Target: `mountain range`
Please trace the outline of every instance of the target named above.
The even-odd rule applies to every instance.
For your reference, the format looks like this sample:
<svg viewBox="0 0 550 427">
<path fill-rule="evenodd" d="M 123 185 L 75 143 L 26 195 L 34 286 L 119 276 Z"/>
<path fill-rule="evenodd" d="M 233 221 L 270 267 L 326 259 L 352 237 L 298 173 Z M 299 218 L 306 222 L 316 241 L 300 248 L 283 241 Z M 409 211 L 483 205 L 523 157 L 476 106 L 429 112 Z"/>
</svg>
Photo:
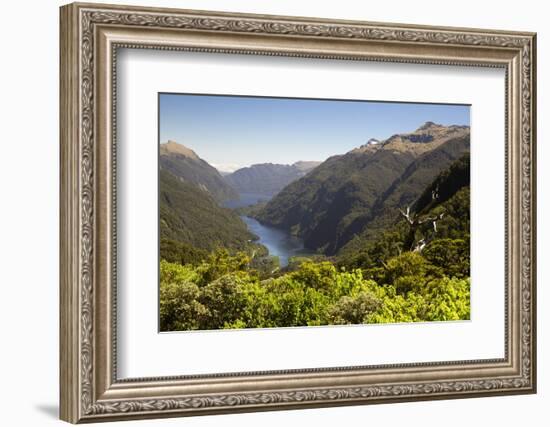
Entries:
<svg viewBox="0 0 550 427">
<path fill-rule="evenodd" d="M 172 141 L 160 145 L 160 229 L 162 238 L 207 250 L 222 246 L 231 249 L 243 249 L 256 239 L 235 211 L 223 207 L 227 201 L 238 199 L 240 193 L 262 193 L 270 200 L 264 205 L 254 206 L 247 215 L 253 216 L 263 224 L 282 229 L 303 239 L 306 248 L 327 255 L 353 253 L 373 241 L 383 232 L 391 228 L 400 219 L 400 211 L 410 208 L 414 211 L 427 210 L 434 191 L 445 194 L 445 201 L 452 196 L 463 186 L 469 186 L 469 169 L 460 166 L 470 149 L 470 128 L 466 126 L 445 126 L 427 122 L 413 132 L 394 135 L 382 141 L 371 139 L 367 143 L 344 154 L 333 156 L 323 162 L 299 162 L 289 165 L 266 163 L 243 168 L 224 176 L 189 148 Z M 452 181 L 443 179 L 450 176 Z"/>
<path fill-rule="evenodd" d="M 312 161 L 301 161 L 290 165 L 267 163 L 259 164 L 255 164 L 249 167 L 242 168 L 230 174 L 223 176 L 229 185 L 239 193 L 255 193 L 265 195 L 270 197 L 276 194 L 289 184 L 294 181 L 302 177 L 321 163 Z"/>
<path fill-rule="evenodd" d="M 333 156 L 301 178 L 291 183 L 275 196 L 255 216 L 265 224 L 284 229 L 303 239 L 307 248 L 330 255 L 342 250 L 355 239 L 368 240 L 393 222 L 399 210 L 413 203 L 433 181 L 438 174 L 470 150 L 470 129 L 466 126 L 444 126 L 428 122 L 413 132 L 395 135 L 383 141 L 370 141 L 366 144 L 342 155 Z"/>
</svg>

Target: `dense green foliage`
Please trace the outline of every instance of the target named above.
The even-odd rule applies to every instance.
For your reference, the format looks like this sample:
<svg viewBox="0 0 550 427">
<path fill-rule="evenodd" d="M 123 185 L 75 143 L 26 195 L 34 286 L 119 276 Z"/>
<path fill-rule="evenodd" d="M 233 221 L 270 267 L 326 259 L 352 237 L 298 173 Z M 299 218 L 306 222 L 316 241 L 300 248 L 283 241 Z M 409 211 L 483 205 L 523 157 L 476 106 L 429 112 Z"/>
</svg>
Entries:
<svg viewBox="0 0 550 427">
<path fill-rule="evenodd" d="M 378 272 L 377 281 L 365 277 L 361 269 L 348 270 L 344 268 L 338 269 L 333 263 L 304 261 L 297 270 L 279 276 L 265 279 L 254 269 L 248 256 L 241 252 L 232 257 L 227 251 L 220 250 L 211 254 L 198 265 L 181 265 L 162 260 L 160 266 L 160 307 L 161 331 L 204 329 L 307 326 L 342 324 L 460 320 L 469 319 L 469 278 L 448 277 L 418 253 L 407 252 L 391 259 Z"/>
<path fill-rule="evenodd" d="M 208 250 L 200 249 L 188 244 L 165 238 L 161 238 L 160 245 L 160 252 L 161 258 L 169 262 L 182 264 L 198 264 L 208 256 Z"/>
<path fill-rule="evenodd" d="M 468 186 L 460 189 L 449 199 L 444 203 L 433 205 L 425 214 L 434 216 L 444 213 L 443 218 L 437 221 L 437 233 L 433 234 L 432 224 L 427 224 L 416 232 L 420 236 L 431 236 L 432 238 L 422 251 L 422 256 L 432 265 L 441 269 L 444 274 L 457 277 L 469 277 L 470 263 L 470 190 Z M 350 269 L 361 268 L 368 277 L 391 258 L 406 252 L 403 243 L 409 230 L 406 220 L 402 219 L 387 229 L 376 238 L 355 251 L 347 251 L 340 254 L 337 258 L 337 265 Z"/>
</svg>

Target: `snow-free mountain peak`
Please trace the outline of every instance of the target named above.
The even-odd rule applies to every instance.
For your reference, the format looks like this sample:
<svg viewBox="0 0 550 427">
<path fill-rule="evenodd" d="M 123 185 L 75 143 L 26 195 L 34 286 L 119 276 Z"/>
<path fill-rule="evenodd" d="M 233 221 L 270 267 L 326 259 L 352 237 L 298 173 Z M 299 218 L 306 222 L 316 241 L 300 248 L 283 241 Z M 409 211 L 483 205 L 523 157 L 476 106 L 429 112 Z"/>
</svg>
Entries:
<svg viewBox="0 0 550 427">
<path fill-rule="evenodd" d="M 168 154 L 170 153 L 175 154 L 179 154 L 194 160 L 200 160 L 199 156 L 191 149 L 182 144 L 169 139 L 166 143 L 160 145 L 161 154 Z"/>
<path fill-rule="evenodd" d="M 458 138 L 469 137 L 470 130 L 469 126 L 465 126 L 449 125 L 451 126 L 440 125 L 433 122 L 427 122 L 413 132 L 397 134 L 392 136 L 383 142 L 383 148 L 403 152 L 411 152 L 417 155 L 434 149 L 444 143 L 452 139 Z"/>
<path fill-rule="evenodd" d="M 203 191 L 207 192 L 219 202 L 229 200 L 238 199 L 238 195 L 227 183 L 216 169 L 198 156 L 193 150 L 185 146 L 174 141 L 170 141 L 160 145 L 160 168 L 169 172 L 181 181 L 194 184 Z"/>
<path fill-rule="evenodd" d="M 374 151 L 382 146 L 383 144 L 382 142 L 375 138 L 370 138 L 366 143 L 350 151 L 353 153 L 373 152 Z"/>
<path fill-rule="evenodd" d="M 435 123 L 431 121 L 427 121 L 421 126 L 417 129 L 417 132 L 419 132 L 436 128 L 443 127 L 442 125 L 438 124 Z"/>
</svg>

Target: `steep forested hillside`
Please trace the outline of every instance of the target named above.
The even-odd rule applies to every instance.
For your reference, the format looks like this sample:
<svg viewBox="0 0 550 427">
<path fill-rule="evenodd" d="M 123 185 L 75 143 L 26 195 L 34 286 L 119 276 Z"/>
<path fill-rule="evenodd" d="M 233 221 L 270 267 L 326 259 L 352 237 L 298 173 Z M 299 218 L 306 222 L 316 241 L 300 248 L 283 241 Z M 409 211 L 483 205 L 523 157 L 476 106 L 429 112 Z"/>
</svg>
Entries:
<svg viewBox="0 0 550 427">
<path fill-rule="evenodd" d="M 271 196 L 275 195 L 291 182 L 303 176 L 321 162 L 297 162 L 296 164 L 290 165 L 276 164 L 270 163 L 256 164 L 249 167 L 242 168 L 224 177 L 228 182 L 238 193 L 256 193 Z"/>
<path fill-rule="evenodd" d="M 390 151 L 361 153 L 352 152 L 329 159 L 305 177 L 292 183 L 271 200 L 260 214 L 259 219 L 265 223 L 286 229 L 304 239 L 305 245 L 312 249 L 319 249 L 326 253 L 333 253 L 342 232 L 359 215 L 369 210 L 373 205 L 378 195 L 394 181 L 402 170 L 414 159 L 411 155 Z"/>
<path fill-rule="evenodd" d="M 389 259 L 409 250 L 421 251 L 423 257 L 444 271 L 446 275 L 464 277 L 469 276 L 470 203 L 470 154 L 465 154 L 438 175 L 409 207 L 409 211 L 405 209 L 397 209 L 391 223 L 374 238 L 365 233 L 356 237 L 343 249 L 338 257 L 339 264 L 348 268 L 377 269 Z"/>
<path fill-rule="evenodd" d="M 256 237 L 248 231 L 246 226 L 233 211 L 219 206 L 208 192 L 191 183 L 185 182 L 182 178 L 178 178 L 165 170 L 160 170 L 160 193 L 159 197 L 160 209 L 160 231 L 161 239 L 179 242 L 196 248 L 210 251 L 220 247 L 243 250 L 249 246 L 249 241 Z"/>
<path fill-rule="evenodd" d="M 372 239 L 387 227 L 395 222 L 395 217 L 399 215 L 399 209 L 405 209 L 414 202 L 439 173 L 447 168 L 455 161 L 469 151 L 469 133 L 459 137 L 450 139 L 436 148 L 426 152 L 417 157 L 404 171 L 377 199 L 370 210 L 358 216 L 342 235 L 340 249 L 359 236 L 363 240 Z"/>
<path fill-rule="evenodd" d="M 306 246 L 330 255 L 336 253 L 358 235 L 370 228 L 378 232 L 388 225 L 388 212 L 393 213 L 399 207 L 413 202 L 440 171 L 469 150 L 469 126 L 442 126 L 429 122 L 410 134 L 395 135 L 382 142 L 370 143 L 342 155 L 330 158 L 304 177 L 290 184 L 267 204 L 256 217 L 262 222 L 286 229 L 303 238 Z"/>
<path fill-rule="evenodd" d="M 215 168 L 202 159 L 192 150 L 181 144 L 171 141 L 160 145 L 160 168 L 168 171 L 177 177 L 183 178 L 186 182 L 191 183 L 208 192 L 216 201 L 221 202 L 238 198 L 236 191 L 229 185 Z"/>
</svg>

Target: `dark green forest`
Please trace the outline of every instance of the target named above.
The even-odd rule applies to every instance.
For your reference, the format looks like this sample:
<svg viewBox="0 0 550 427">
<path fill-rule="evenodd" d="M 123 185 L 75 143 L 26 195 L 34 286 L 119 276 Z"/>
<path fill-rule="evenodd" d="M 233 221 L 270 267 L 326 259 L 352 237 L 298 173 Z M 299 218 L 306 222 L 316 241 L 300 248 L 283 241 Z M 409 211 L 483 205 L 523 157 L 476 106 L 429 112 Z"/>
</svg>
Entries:
<svg viewBox="0 0 550 427">
<path fill-rule="evenodd" d="M 230 210 L 219 206 L 214 199 L 199 188 L 189 183 L 180 180 L 166 170 L 161 170 L 159 175 L 160 187 L 159 203 L 160 215 L 160 233 L 163 239 L 185 243 L 197 249 L 210 250 L 220 247 L 225 247 L 230 250 L 246 250 L 250 242 L 255 236 L 249 232 L 246 226 L 235 213 Z"/>
<path fill-rule="evenodd" d="M 466 320 L 470 317 L 470 179 L 469 128 L 427 124 L 411 134 L 395 135 L 377 147 L 364 146 L 343 155 L 332 157 L 288 185 L 267 203 L 232 210 L 222 206 L 214 193 L 196 177 L 195 183 L 160 166 L 160 327 L 162 331 L 301 326 L 372 323 Z M 293 257 L 285 267 L 261 245 L 239 217 L 244 214 L 301 237 L 312 253 Z M 190 157 L 165 151 L 163 156 L 172 156 L 171 164 L 178 164 L 178 157 Z"/>
</svg>

